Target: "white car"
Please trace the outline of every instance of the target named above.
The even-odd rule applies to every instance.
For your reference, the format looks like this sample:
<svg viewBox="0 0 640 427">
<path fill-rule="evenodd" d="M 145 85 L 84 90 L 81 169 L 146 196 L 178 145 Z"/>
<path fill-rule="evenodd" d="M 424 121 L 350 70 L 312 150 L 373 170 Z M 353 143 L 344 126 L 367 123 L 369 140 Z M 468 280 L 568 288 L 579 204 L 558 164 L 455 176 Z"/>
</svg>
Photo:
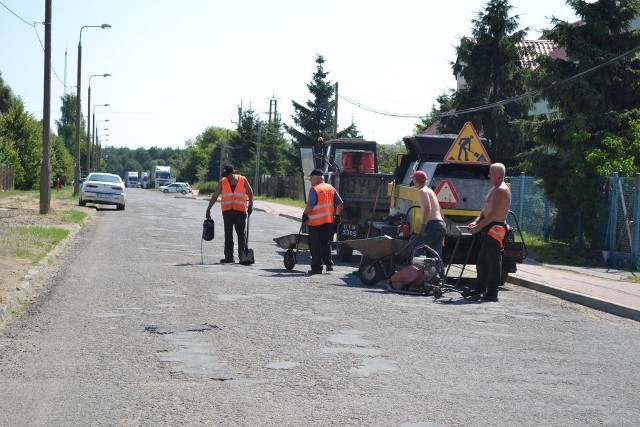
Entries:
<svg viewBox="0 0 640 427">
<path fill-rule="evenodd" d="M 167 184 L 159 187 L 159 190 L 165 193 L 179 193 L 183 194 L 191 193 L 192 190 L 188 183 L 184 182 L 176 182 L 174 183 Z"/>
<path fill-rule="evenodd" d="M 84 206 L 88 203 L 107 205 L 115 205 L 118 210 L 125 210 L 125 186 L 120 176 L 108 173 L 95 172 L 88 175 L 86 179 L 83 183 L 80 191 L 79 202 L 79 206 Z"/>
</svg>

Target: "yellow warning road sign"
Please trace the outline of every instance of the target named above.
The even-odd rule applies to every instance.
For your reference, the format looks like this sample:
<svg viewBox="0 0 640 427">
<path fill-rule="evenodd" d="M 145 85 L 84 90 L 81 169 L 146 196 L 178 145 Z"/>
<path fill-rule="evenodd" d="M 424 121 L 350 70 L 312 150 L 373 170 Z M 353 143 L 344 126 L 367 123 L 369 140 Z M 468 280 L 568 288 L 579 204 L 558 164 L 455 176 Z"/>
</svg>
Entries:
<svg viewBox="0 0 640 427">
<path fill-rule="evenodd" d="M 476 131 L 471 122 L 466 122 L 462 129 L 446 154 L 444 160 L 447 163 L 468 163 L 491 164 L 490 158 L 478 136 Z"/>
</svg>

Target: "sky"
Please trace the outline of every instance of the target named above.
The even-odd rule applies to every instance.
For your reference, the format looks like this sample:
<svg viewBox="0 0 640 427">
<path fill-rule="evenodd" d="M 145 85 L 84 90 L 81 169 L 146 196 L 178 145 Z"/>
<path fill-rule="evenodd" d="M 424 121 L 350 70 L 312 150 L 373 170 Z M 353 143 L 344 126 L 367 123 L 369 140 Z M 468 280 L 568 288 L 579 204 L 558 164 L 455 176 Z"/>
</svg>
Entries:
<svg viewBox="0 0 640 427">
<path fill-rule="evenodd" d="M 277 99 L 277 109 L 284 123 L 294 126 L 292 100 L 304 105 L 312 96 L 307 87 L 316 69 L 316 54 L 324 56 L 328 82 L 339 83 L 338 122 L 341 129 L 354 122 L 364 138 L 391 145 L 412 132 L 421 119 L 396 117 L 392 115 L 427 115 L 439 95 L 456 86 L 450 63 L 455 61 L 455 48 L 461 37 L 471 35 L 473 18 L 487 5 L 487 0 L 454 0 L 439 2 L 419 0 L 326 0 L 319 2 L 300 0 L 52 0 L 52 42 L 51 111 L 52 131 L 60 116 L 61 96 L 76 92 L 78 47 L 82 33 L 81 98 L 83 116 L 87 118 L 89 81 L 91 89 L 91 113 L 95 112 L 98 134 L 104 146 L 137 148 L 164 147 L 182 148 L 211 125 L 235 130 L 239 107 L 251 108 L 267 121 L 270 99 Z M 40 121 L 43 109 L 44 39 L 45 0 L 0 0 L 0 72 L 6 84 L 24 101 L 27 111 Z M 520 28 L 530 28 L 527 37 L 536 40 L 554 17 L 568 21 L 577 20 L 573 11 L 563 0 L 511 0 L 512 15 L 519 15 Z M 111 28 L 83 28 L 107 23 Z M 368 109 L 389 113 L 376 114 Z"/>
</svg>

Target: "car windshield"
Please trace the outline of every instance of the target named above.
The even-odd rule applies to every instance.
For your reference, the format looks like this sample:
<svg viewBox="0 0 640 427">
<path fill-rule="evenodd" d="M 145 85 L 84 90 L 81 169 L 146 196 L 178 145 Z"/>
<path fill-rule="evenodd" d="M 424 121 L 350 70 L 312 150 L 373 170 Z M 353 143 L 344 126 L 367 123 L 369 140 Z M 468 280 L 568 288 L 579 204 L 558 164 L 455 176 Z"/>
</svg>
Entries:
<svg viewBox="0 0 640 427">
<path fill-rule="evenodd" d="M 90 175 L 87 180 L 90 181 L 106 182 L 115 183 L 120 183 L 120 179 L 117 176 L 104 174 L 97 174 L 93 175 Z"/>
</svg>

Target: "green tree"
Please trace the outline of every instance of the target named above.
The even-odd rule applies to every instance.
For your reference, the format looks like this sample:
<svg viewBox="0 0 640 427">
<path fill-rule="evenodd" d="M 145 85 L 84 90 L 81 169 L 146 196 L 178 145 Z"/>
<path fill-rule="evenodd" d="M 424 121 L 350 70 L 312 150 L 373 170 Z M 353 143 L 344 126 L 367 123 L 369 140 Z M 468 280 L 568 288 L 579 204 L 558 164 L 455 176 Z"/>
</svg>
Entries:
<svg viewBox="0 0 640 427">
<path fill-rule="evenodd" d="M 60 110 L 61 116 L 59 120 L 56 120 L 57 134 L 62 137 L 64 144 L 70 154 L 75 155 L 75 127 L 76 105 L 76 94 L 66 94 L 61 97 L 61 106 Z"/>
<path fill-rule="evenodd" d="M 295 124 L 299 129 L 294 127 L 285 125 L 285 129 L 293 137 L 292 144 L 297 153 L 300 147 L 310 146 L 317 147 L 316 142 L 319 136 L 327 140 L 333 135 L 333 130 L 335 105 L 333 84 L 327 80 L 328 72 L 324 71 L 324 66 L 325 61 L 322 55 L 316 55 L 316 69 L 311 82 L 306 85 L 313 99 L 309 100 L 303 105 L 295 101 L 291 101 L 295 112 L 292 118 Z"/>
<path fill-rule="evenodd" d="M 528 29 L 518 29 L 519 15 L 510 16 L 511 7 L 508 0 L 490 0 L 483 11 L 478 12 L 477 18 L 473 20 L 472 38 L 462 37 L 459 45 L 456 49 L 457 59 L 452 68 L 455 74 L 461 76 L 465 82 L 465 87 L 454 93 L 452 106 L 460 114 L 443 118 L 442 123 L 443 133 L 458 133 L 466 121 L 471 121 L 479 134 L 491 141 L 490 146 L 486 148 L 492 160 L 505 163 L 508 167 L 514 165 L 516 155 L 526 146 L 519 120 L 526 119 L 533 102 L 530 98 L 515 102 L 466 114 L 461 114 L 465 109 L 482 106 L 507 99 L 525 93 L 529 87 L 531 76 L 531 64 L 524 63 L 523 58 L 531 51 L 521 44 Z M 441 109 L 451 107 L 447 104 L 442 104 Z M 445 96 L 442 101 L 449 101 Z"/>
<path fill-rule="evenodd" d="M 39 187 L 40 167 L 42 152 L 42 127 L 31 114 L 25 111 L 24 105 L 20 99 L 15 98 L 6 113 L 0 116 L 0 136 L 6 149 L 6 155 L 11 156 L 18 154 L 17 163 L 12 164 L 16 167 L 15 178 L 15 188 L 23 190 L 30 190 Z"/>
<path fill-rule="evenodd" d="M 50 139 L 51 143 L 51 175 L 54 180 L 60 176 L 61 184 L 68 184 L 73 180 L 74 168 L 74 159 L 67 149 L 61 136 L 52 135 Z"/>
<path fill-rule="evenodd" d="M 261 134 L 261 140 L 260 171 L 261 175 L 283 176 L 293 172 L 295 169 L 292 164 L 290 159 L 291 157 L 286 154 L 291 152 L 291 145 L 286 139 L 283 134 L 283 125 L 279 119 L 274 119 L 271 123 L 263 124 L 264 128 Z"/>
<path fill-rule="evenodd" d="M 4 81 L 2 77 L 2 73 L 0 71 L 0 114 L 5 114 L 9 109 L 14 99 L 15 98 L 11 89 Z"/>
<path fill-rule="evenodd" d="M 259 127 L 263 125 L 260 121 L 256 112 L 251 108 L 243 111 L 235 133 L 229 138 L 227 162 L 233 164 L 236 171 L 241 174 L 247 176 L 253 176 L 255 169 L 255 158 Z"/>
<path fill-rule="evenodd" d="M 566 58 L 542 58 L 540 66 L 540 87 L 553 87 L 542 93 L 555 113 L 539 119 L 538 128 L 538 146 L 526 155 L 529 171 L 541 177 L 546 194 L 557 206 L 561 216 L 568 224 L 579 224 L 572 234 L 581 243 L 583 234 L 595 242 L 600 241 L 604 213 L 596 211 L 594 206 L 602 206 L 602 179 L 617 168 L 630 173 L 638 170 L 639 162 L 637 155 L 637 120 L 640 116 L 640 80 L 640 60 L 637 56 L 627 56 L 600 68 L 596 67 L 640 46 L 640 32 L 629 31 L 631 22 L 640 13 L 640 4 L 636 0 L 600 1 L 592 3 L 576 0 L 567 1 L 582 20 L 576 24 L 554 21 L 555 27 L 545 35 L 566 50 Z M 552 85 L 584 72 L 580 78 L 560 85 Z"/>
<path fill-rule="evenodd" d="M 378 167 L 380 173 L 394 173 L 395 169 L 397 165 L 397 158 L 398 154 L 406 154 L 406 148 L 404 145 L 403 141 L 399 141 L 394 144 L 382 144 L 378 145 Z"/>
</svg>

